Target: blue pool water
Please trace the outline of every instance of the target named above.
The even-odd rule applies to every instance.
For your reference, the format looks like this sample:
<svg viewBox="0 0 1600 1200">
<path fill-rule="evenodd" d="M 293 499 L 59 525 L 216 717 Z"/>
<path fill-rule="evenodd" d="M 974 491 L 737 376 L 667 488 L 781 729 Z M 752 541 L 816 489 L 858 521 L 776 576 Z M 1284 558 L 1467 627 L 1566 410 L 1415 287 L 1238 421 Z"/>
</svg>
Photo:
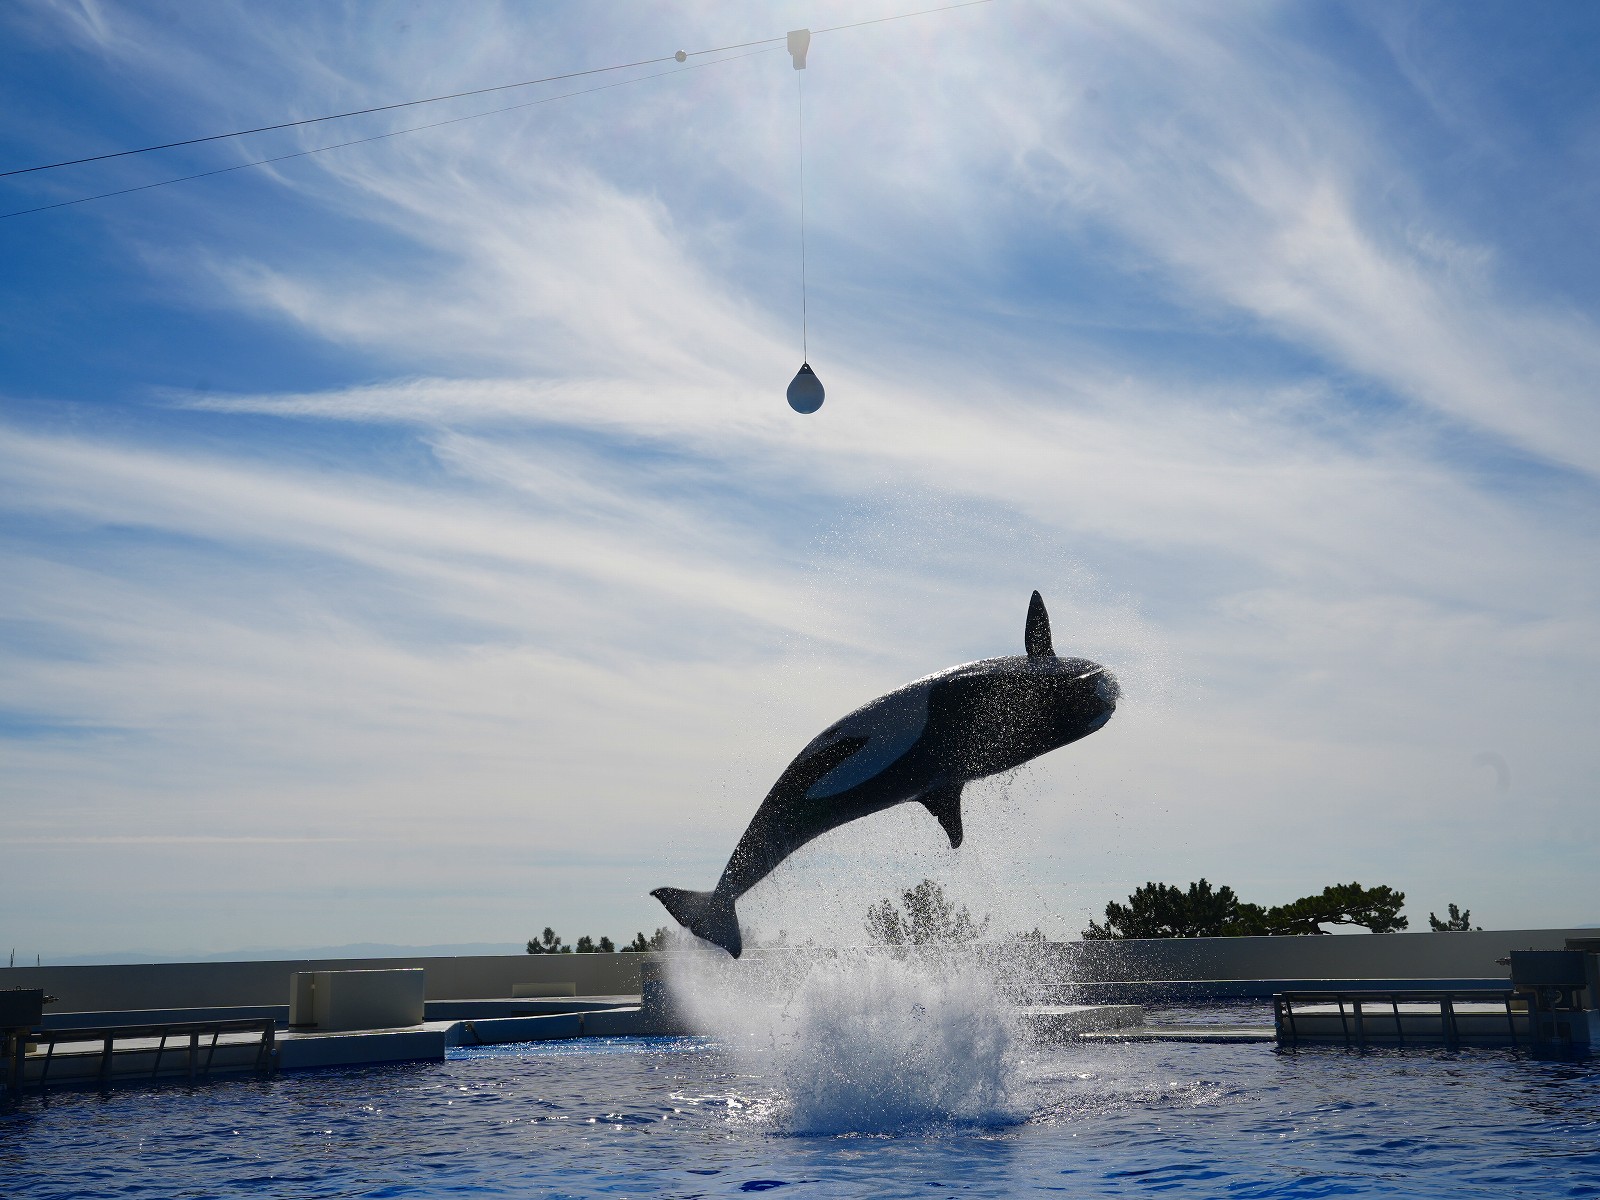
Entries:
<svg viewBox="0 0 1600 1200">
<path fill-rule="evenodd" d="M 61 1092 L 0 1102 L 0 1195 L 31 1200 L 71 1197 L 717 1197 L 771 1191 L 794 1197 L 1066 1196 L 1279 1197 L 1600 1197 L 1600 1065 L 1529 1060 L 1513 1052 L 1279 1050 L 1263 1045 L 1105 1044 L 1032 1049 L 1016 1058 L 1010 1110 L 976 1123 L 910 1119 L 890 1132 L 794 1133 L 782 1084 L 762 1072 L 762 1057 L 704 1039 L 621 1039 L 490 1047 L 455 1052 L 445 1063 L 313 1072 L 205 1084 Z"/>
</svg>

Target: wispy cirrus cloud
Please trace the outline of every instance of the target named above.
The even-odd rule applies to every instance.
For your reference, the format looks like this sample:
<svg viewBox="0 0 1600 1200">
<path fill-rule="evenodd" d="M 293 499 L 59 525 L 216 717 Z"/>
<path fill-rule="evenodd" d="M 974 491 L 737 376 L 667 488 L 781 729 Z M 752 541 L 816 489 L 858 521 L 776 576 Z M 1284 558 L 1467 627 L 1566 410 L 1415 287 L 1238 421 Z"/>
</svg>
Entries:
<svg viewBox="0 0 1600 1200">
<path fill-rule="evenodd" d="M 1404 146 L 1384 136 L 1383 114 L 1350 88 L 1351 75 L 1340 64 L 1278 32 L 1286 22 L 1265 8 L 1259 28 L 1242 29 L 1212 21 L 1201 10 L 1141 10 L 1093 5 L 1097 34 L 1067 50 L 1084 70 L 1036 74 L 1040 102 L 1006 112 L 1026 183 L 1119 234 L 1185 291 L 1196 308 L 1234 310 L 1274 336 L 1309 349 L 1338 369 L 1360 374 L 1424 410 L 1461 421 L 1548 460 L 1595 474 L 1600 433 L 1589 384 L 1600 361 L 1594 316 L 1558 302 L 1540 304 L 1496 287 L 1494 250 L 1423 200 L 1422 180 L 1408 175 Z M 1115 80 L 1113 94 L 1088 101 L 1073 80 Z"/>
<path fill-rule="evenodd" d="M 1012 649 L 1028 588 L 1044 588 L 1064 644 L 1115 666 L 1131 699 L 1108 730 L 1017 780 L 979 788 L 972 856 L 952 860 L 910 813 L 826 843 L 750 910 L 761 923 L 845 930 L 875 895 L 934 870 L 1019 922 L 1071 933 L 1121 885 L 1207 875 L 1276 901 L 1337 878 L 1390 878 L 1436 908 L 1510 863 L 1552 881 L 1536 902 L 1507 884 L 1490 897 L 1511 923 L 1573 920 L 1583 873 L 1554 833 L 1577 814 L 1595 765 L 1576 704 L 1596 663 L 1591 314 L 1501 286 L 1499 247 L 1416 182 L 1376 106 L 1280 6 L 1208 10 L 1010 5 L 952 32 L 823 42 L 810 86 L 814 352 L 831 400 L 815 421 L 790 415 L 780 393 L 795 364 L 792 77 L 780 55 L 528 117 L 492 118 L 287 167 L 224 206 L 174 196 L 183 224 L 131 233 L 140 263 L 184 302 L 342 357 L 339 378 L 264 387 L 235 372 L 205 392 L 160 386 L 119 424 L 19 418 L 0 429 L 0 502 L 7 510 L 8 707 L 93 734 L 27 736 L 10 770 L 28 838 L 74 838 L 62 825 L 93 816 L 155 896 L 189 843 L 141 843 L 155 813 L 232 856 L 198 874 L 183 903 L 264 887 L 279 869 L 305 886 L 272 921 L 343 920 L 327 937 L 446 938 L 467 919 L 475 937 L 519 937 L 525 910 L 614 932 L 656 919 L 644 889 L 711 876 L 765 787 L 814 729 L 883 689 L 948 662 Z M 218 97 L 228 61 L 205 50 L 216 27 L 271 57 L 225 98 L 239 115 L 432 87 L 442 10 L 372 54 L 373 26 L 357 12 L 284 24 L 221 5 L 196 28 L 156 29 L 113 9 L 82 40 L 152 87 Z M 603 61 L 612 44 L 577 9 L 540 16 L 491 5 L 461 46 L 460 78 L 510 78 L 531 31 L 551 61 Z M 672 42 L 753 22 L 750 12 L 708 3 L 639 26 Z M 1510 762 L 1523 818 L 1509 831 L 1473 757 L 1490 750 Z M 1344 815 L 1312 840 L 1285 834 L 1284 812 Z M 132 915 L 129 937 L 148 943 L 175 900 Z M 269 846 L 305 835 L 308 857 L 286 868 Z M 607 852 L 558 873 L 559 851 L 598 844 Z M 77 918 L 36 916 L 70 941 Z"/>
</svg>

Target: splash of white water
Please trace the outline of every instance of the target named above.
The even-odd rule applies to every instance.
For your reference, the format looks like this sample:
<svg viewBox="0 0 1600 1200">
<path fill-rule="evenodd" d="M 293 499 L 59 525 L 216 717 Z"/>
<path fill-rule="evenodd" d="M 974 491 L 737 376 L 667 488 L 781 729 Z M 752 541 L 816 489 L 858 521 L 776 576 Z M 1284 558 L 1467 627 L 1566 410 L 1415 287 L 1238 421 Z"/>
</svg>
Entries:
<svg viewBox="0 0 1600 1200">
<path fill-rule="evenodd" d="M 955 1125 L 999 1125 L 1021 1120 L 1012 1009 L 985 972 L 961 956 L 935 953 L 908 957 L 888 951 L 852 951 L 833 955 L 799 952 L 755 951 L 738 961 L 697 953 L 671 954 L 667 979 L 677 1006 L 696 1029 L 717 1038 L 739 1055 L 745 1068 L 779 1090 L 771 1115 L 778 1127 L 793 1133 L 890 1133 Z"/>
</svg>

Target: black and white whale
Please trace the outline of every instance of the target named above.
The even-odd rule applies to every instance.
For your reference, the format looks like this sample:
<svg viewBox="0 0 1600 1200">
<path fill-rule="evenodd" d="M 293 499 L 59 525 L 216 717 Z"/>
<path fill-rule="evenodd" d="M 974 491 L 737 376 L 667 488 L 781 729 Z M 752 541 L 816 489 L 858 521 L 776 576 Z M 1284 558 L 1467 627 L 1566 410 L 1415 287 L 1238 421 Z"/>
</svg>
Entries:
<svg viewBox="0 0 1600 1200">
<path fill-rule="evenodd" d="M 1048 614 L 1039 592 L 1033 592 L 1024 628 L 1026 655 L 988 659 L 956 666 L 914 681 L 863 706 L 824 730 L 799 753 L 773 786 L 738 843 L 715 889 L 705 893 L 662 886 L 651 892 L 683 927 L 739 957 L 743 945 L 734 902 L 799 848 L 832 829 L 900 803 L 919 802 L 940 822 L 953 849 L 963 842 L 961 794 L 967 782 L 1004 772 L 1096 731 L 1112 717 L 1120 689 L 1106 668 L 1084 659 L 1057 657 L 1053 651 Z"/>
</svg>

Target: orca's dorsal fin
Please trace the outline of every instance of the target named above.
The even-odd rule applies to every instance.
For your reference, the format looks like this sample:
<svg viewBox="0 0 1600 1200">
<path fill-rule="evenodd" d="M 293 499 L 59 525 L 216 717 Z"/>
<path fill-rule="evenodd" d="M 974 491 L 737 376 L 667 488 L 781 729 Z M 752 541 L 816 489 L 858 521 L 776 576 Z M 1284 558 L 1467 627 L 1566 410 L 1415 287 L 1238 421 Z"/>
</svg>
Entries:
<svg viewBox="0 0 1600 1200">
<path fill-rule="evenodd" d="M 1025 646 L 1029 658 L 1054 657 L 1049 618 L 1044 602 L 1039 592 L 1035 590 L 1032 594 L 1025 624 Z"/>
<path fill-rule="evenodd" d="M 917 798 L 938 821 L 948 836 L 951 848 L 956 849 L 961 845 L 964 836 L 960 804 L 963 783 L 939 783 Z"/>
</svg>

